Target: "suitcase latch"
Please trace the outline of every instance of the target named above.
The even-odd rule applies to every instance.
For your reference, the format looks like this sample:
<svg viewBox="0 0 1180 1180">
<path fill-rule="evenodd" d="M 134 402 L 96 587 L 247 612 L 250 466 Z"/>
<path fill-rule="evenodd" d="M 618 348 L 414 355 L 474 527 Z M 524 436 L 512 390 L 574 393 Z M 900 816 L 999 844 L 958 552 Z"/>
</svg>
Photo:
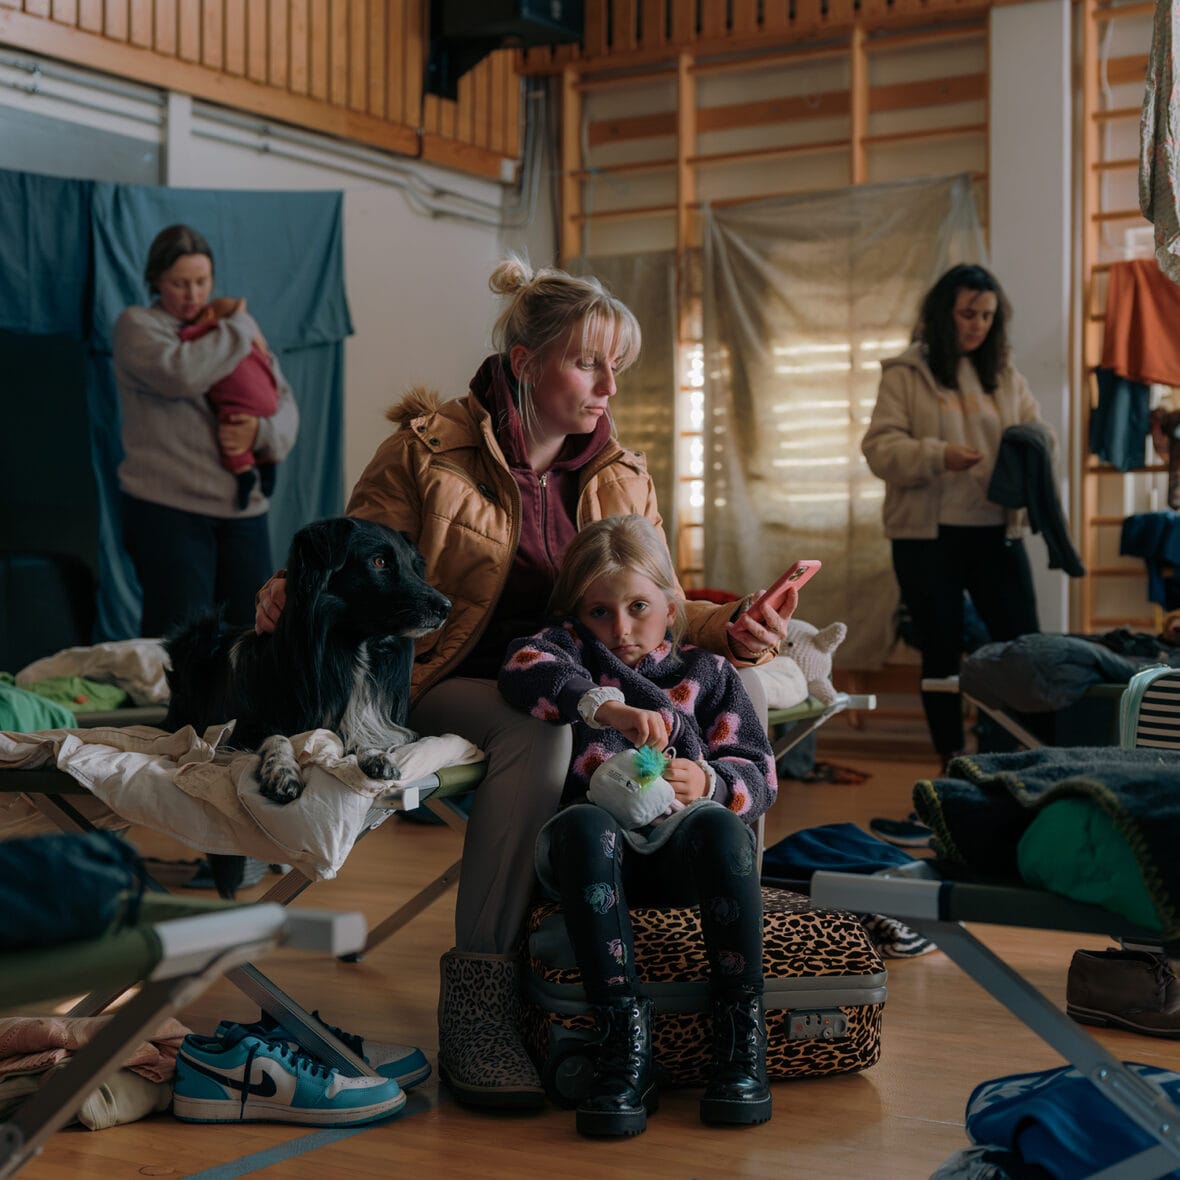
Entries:
<svg viewBox="0 0 1180 1180">
<path fill-rule="evenodd" d="M 848 1018 L 838 1010 L 816 1010 L 816 1011 L 791 1012 L 789 1019 L 789 1041 L 816 1040 L 832 1041 L 848 1038 Z"/>
</svg>

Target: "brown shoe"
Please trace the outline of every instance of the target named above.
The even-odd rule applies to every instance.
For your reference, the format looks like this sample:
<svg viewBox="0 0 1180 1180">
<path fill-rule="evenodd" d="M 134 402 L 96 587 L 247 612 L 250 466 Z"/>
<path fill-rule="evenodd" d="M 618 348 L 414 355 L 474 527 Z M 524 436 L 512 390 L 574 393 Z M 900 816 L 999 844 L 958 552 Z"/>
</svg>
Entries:
<svg viewBox="0 0 1180 1180">
<path fill-rule="evenodd" d="M 1109 949 L 1100 951 L 1077 950 L 1072 958 L 1067 981 L 1067 1014 L 1078 1022 L 1097 1026 L 1112 1026 L 1151 1036 L 1180 1038 L 1180 985 L 1166 957 L 1146 951 Z"/>
</svg>

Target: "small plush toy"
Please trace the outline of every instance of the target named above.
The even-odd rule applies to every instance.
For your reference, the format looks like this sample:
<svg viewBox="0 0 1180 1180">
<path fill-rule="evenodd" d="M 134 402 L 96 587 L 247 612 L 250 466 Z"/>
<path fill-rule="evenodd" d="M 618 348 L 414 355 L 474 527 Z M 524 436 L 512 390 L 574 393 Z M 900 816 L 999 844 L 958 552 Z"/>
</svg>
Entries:
<svg viewBox="0 0 1180 1180">
<path fill-rule="evenodd" d="M 812 625 L 795 618 L 789 620 L 787 638 L 782 645 L 782 654 L 791 657 L 800 668 L 806 680 L 809 693 L 824 704 L 830 704 L 836 699 L 837 693 L 831 681 L 832 654 L 846 636 L 847 628 L 844 622 L 835 622 L 819 630 Z"/>
<path fill-rule="evenodd" d="M 789 655 L 780 655 L 765 664 L 756 667 L 755 672 L 762 685 L 769 709 L 789 709 L 801 704 L 808 698 L 809 690 L 803 672 Z"/>
<path fill-rule="evenodd" d="M 588 800 L 608 811 L 626 830 L 651 823 L 675 805 L 674 789 L 661 777 L 675 751 L 666 754 L 648 746 L 616 753 L 596 769 L 591 778 L 588 790 Z"/>
</svg>

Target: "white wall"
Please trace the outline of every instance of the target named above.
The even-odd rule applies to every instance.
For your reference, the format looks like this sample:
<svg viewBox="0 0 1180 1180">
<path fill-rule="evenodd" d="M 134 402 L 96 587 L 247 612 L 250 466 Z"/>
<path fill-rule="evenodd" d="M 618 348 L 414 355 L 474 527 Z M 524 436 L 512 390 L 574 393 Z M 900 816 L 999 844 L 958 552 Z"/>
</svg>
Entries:
<svg viewBox="0 0 1180 1180">
<path fill-rule="evenodd" d="M 1015 362 L 1026 378 L 1061 446 L 1061 472 L 1067 473 L 1072 410 L 1069 391 L 1071 206 L 1071 101 L 1070 6 L 1067 0 L 1040 0 L 1036 2 L 992 7 L 990 25 L 989 247 L 992 266 L 1013 303 L 1015 314 L 1011 333 Z M 1034 536 L 1027 542 L 1043 631 L 1068 630 L 1068 579 L 1058 571 L 1049 571 L 1043 542 Z M 1069 505 L 1068 479 L 1061 486 L 1062 504 Z"/>
</svg>

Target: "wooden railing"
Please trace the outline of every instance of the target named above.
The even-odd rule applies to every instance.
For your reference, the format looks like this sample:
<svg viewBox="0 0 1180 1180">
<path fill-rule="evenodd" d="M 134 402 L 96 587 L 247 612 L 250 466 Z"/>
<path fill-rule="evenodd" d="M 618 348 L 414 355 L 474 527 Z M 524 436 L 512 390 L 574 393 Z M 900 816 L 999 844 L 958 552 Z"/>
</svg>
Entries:
<svg viewBox="0 0 1180 1180">
<path fill-rule="evenodd" d="M 460 79 L 456 102 L 422 94 L 428 0 L 0 0 L 0 44 L 52 57 L 296 125 L 492 178 L 512 178 L 505 162 L 519 158 L 519 82 L 509 49 L 492 54 Z"/>
<path fill-rule="evenodd" d="M 640 66 L 673 58 L 685 51 L 696 56 L 764 50 L 801 41 L 845 34 L 854 26 L 873 30 L 978 18 L 992 6 L 992 0 L 585 0 L 585 24 L 582 44 L 530 49 L 522 55 L 522 73 L 551 74 L 575 63 L 584 69 Z"/>
</svg>

